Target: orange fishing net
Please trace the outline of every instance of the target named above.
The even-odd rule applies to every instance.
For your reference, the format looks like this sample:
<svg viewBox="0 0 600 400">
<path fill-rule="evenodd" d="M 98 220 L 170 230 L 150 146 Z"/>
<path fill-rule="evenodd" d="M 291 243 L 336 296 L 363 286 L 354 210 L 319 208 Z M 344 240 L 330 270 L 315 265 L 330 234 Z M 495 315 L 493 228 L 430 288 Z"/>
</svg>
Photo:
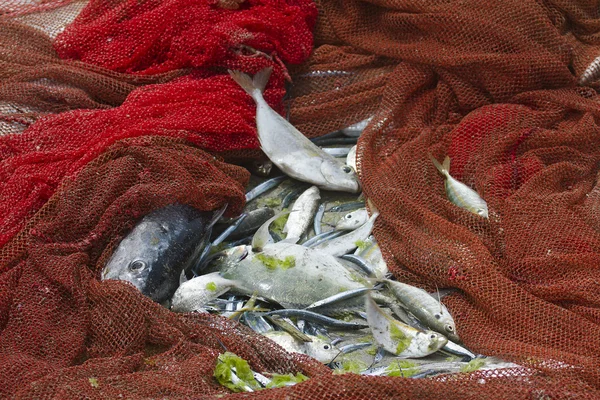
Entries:
<svg viewBox="0 0 600 400">
<path fill-rule="evenodd" d="M 358 167 L 365 194 L 381 209 L 375 232 L 388 265 L 398 279 L 432 289 L 450 287 L 461 289 L 444 300 L 457 323 L 458 333 L 471 350 L 516 362 L 524 368 L 417 379 L 337 375 L 308 357 L 292 356 L 241 325 L 213 315 L 175 315 L 121 282 L 99 281 L 99 273 L 116 245 L 142 215 L 177 200 L 207 211 L 229 202 L 228 216 L 241 212 L 248 172 L 207 153 L 222 152 L 237 160 L 256 155 L 252 101 L 223 74 L 228 67 L 253 73 L 267 65 L 276 67 L 268 100 L 281 111 L 286 63 L 301 63 L 310 52 L 315 11 L 311 2 L 266 0 L 185 2 L 181 0 L 128 2 L 112 1 L 38 3 L 0 2 L 0 133 L 0 234 L 0 396 L 23 398 L 187 398 L 229 394 L 212 377 L 217 355 L 227 349 L 246 359 L 255 371 L 302 372 L 312 378 L 296 386 L 245 394 L 257 398 L 306 398 L 551 399 L 600 397 L 600 186 L 597 173 L 600 167 L 597 84 L 577 86 L 578 78 L 600 52 L 600 9 L 597 2 L 511 0 L 501 1 L 319 1 L 312 56 L 303 64 L 289 68 L 294 83 L 288 89 L 291 122 L 311 138 L 375 115 L 359 142 Z M 487 221 L 448 203 L 441 178 L 428 156 L 451 158 L 451 174 L 483 195 L 491 212 Z"/>
</svg>

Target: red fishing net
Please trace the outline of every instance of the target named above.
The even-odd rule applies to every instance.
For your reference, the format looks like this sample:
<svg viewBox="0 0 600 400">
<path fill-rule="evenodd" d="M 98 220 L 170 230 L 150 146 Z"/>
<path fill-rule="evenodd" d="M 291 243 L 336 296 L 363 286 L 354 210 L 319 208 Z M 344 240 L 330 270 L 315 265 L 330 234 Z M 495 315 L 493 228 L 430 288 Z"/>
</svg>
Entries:
<svg viewBox="0 0 600 400">
<path fill-rule="evenodd" d="M 290 120 L 306 135 L 317 136 L 375 115 L 359 142 L 358 168 L 365 193 L 381 210 L 375 232 L 389 267 L 400 280 L 430 288 L 454 287 L 461 290 L 445 299 L 467 348 L 518 363 L 526 368 L 445 376 L 425 380 L 338 375 L 307 357 L 291 356 L 241 325 L 215 316 L 173 314 L 120 282 L 98 281 L 99 273 L 116 245 L 141 216 L 176 200 L 209 211 L 227 202 L 230 217 L 241 211 L 248 172 L 208 154 L 223 153 L 243 159 L 256 147 L 253 102 L 224 74 L 227 67 L 254 73 L 268 65 L 275 68 L 266 99 L 281 111 L 287 63 L 302 63 L 310 53 L 316 9 L 309 0 L 120 2 L 106 1 L 31 4 L 0 2 L 0 41 L 0 166 L 0 395 L 21 398 L 185 398 L 228 394 L 212 377 L 217 355 L 227 349 L 248 360 L 254 371 L 302 372 L 312 378 L 296 386 L 243 395 L 266 398 L 360 398 L 503 399 L 600 398 L 600 196 L 598 178 L 600 164 L 597 85 L 577 87 L 578 78 L 600 52 L 600 9 L 597 2 L 510 0 L 500 2 L 460 1 L 435 2 L 370 0 L 320 1 L 314 48 L 309 60 L 292 69 Z M 447 202 L 441 177 L 427 156 L 451 157 L 451 175 L 476 189 L 488 203 L 491 218 L 484 220 Z"/>
</svg>

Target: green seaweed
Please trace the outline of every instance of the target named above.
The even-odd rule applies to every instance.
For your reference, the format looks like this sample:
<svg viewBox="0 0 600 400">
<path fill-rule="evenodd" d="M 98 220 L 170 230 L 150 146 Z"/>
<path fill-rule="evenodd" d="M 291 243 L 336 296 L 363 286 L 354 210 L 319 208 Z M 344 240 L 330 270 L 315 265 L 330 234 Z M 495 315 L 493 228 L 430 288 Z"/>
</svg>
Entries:
<svg viewBox="0 0 600 400">
<path fill-rule="evenodd" d="M 378 351 L 378 347 L 374 345 L 373 346 L 366 348 L 365 352 L 370 355 L 374 356 L 376 355 Z"/>
<path fill-rule="evenodd" d="M 282 215 L 276 219 L 271 223 L 270 228 L 273 232 L 280 236 L 283 236 L 283 228 L 284 228 L 289 216 L 289 213 Z M 288 209 L 283 209 L 282 213 L 286 211 Z"/>
<path fill-rule="evenodd" d="M 355 360 L 346 360 L 341 362 L 341 367 L 334 370 L 334 374 L 340 374 L 351 373 L 358 374 L 367 368 L 367 366 L 365 363 Z"/>
<path fill-rule="evenodd" d="M 409 361 L 403 360 L 398 360 L 389 365 L 386 369 L 387 376 L 393 377 L 398 376 L 407 378 L 412 376 L 416 374 L 419 370 L 417 367 L 417 365 Z"/>
<path fill-rule="evenodd" d="M 282 260 L 272 256 L 270 256 L 260 253 L 261 254 L 256 254 L 255 258 L 259 260 L 267 269 L 271 270 L 275 270 L 278 268 L 285 270 L 295 267 L 295 263 L 296 261 L 295 257 L 291 256 L 287 256 Z"/>
<path fill-rule="evenodd" d="M 215 282 L 208 282 L 206 285 L 206 289 L 213 292 L 217 290 L 217 284 L 216 286 Z"/>
<path fill-rule="evenodd" d="M 91 386 L 98 389 L 99 385 L 97 378 L 93 377 L 89 377 L 88 380 Z"/>
<path fill-rule="evenodd" d="M 271 378 L 271 382 L 267 384 L 266 388 L 277 388 L 287 386 L 291 386 L 301 382 L 303 382 L 309 379 L 308 377 L 299 372 L 295 375 L 291 374 L 272 374 Z"/>
<path fill-rule="evenodd" d="M 246 391 L 246 387 L 249 387 L 255 390 L 261 387 L 255 379 L 247 361 L 231 352 L 225 352 L 218 357 L 214 372 L 214 376 L 221 385 L 226 387 L 235 392 L 239 392 Z M 232 380 L 232 369 L 235 368 L 235 373 L 240 380 L 239 382 L 235 383 Z"/>
<path fill-rule="evenodd" d="M 485 365 L 485 360 L 481 359 L 473 359 L 468 363 L 460 368 L 460 371 L 464 373 L 468 373 L 473 372 L 478 370 Z"/>
<path fill-rule="evenodd" d="M 272 208 L 274 208 L 280 206 L 282 201 L 279 198 L 275 197 L 270 197 L 266 198 L 258 199 L 256 203 L 258 208 L 265 206 Z"/>
<path fill-rule="evenodd" d="M 393 341 L 397 342 L 396 355 L 399 355 L 411 345 L 412 339 L 411 337 L 406 335 L 393 321 L 390 321 L 390 336 Z"/>
<path fill-rule="evenodd" d="M 222 251 L 226 249 L 228 245 L 228 243 L 227 242 L 223 242 L 215 246 L 211 246 L 208 255 L 213 255 Z"/>
<path fill-rule="evenodd" d="M 366 241 L 359 240 L 354 243 L 361 252 L 367 248 L 368 246 L 369 248 L 370 243 Z"/>
</svg>

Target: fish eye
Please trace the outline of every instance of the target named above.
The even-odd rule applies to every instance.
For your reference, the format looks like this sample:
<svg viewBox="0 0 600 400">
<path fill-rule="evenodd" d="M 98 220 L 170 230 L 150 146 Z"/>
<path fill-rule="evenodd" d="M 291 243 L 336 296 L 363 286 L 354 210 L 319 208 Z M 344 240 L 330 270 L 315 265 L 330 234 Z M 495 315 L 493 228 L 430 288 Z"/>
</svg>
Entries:
<svg viewBox="0 0 600 400">
<path fill-rule="evenodd" d="M 129 270 L 134 271 L 134 272 L 143 270 L 146 266 L 146 263 L 140 260 L 134 260 L 128 265 Z"/>
<path fill-rule="evenodd" d="M 351 219 L 353 217 L 351 216 L 353 215 L 350 214 L 346 215 L 347 220 L 348 219 Z"/>
<path fill-rule="evenodd" d="M 436 339 L 437 335 L 433 334 L 431 335 L 430 336 L 431 339 Z"/>
<path fill-rule="evenodd" d="M 352 172 L 352 168 L 348 166 L 344 166 L 343 165 L 342 170 L 344 173 L 348 173 Z"/>
<path fill-rule="evenodd" d="M 441 315 L 439 314 L 435 314 L 434 316 L 437 320 L 441 319 Z"/>
<path fill-rule="evenodd" d="M 330 345 L 326 344 L 322 347 L 326 350 L 328 350 L 332 347 Z"/>
<path fill-rule="evenodd" d="M 448 326 L 447 324 L 446 329 L 448 332 L 453 332 L 454 330 L 453 326 L 449 325 Z"/>
</svg>

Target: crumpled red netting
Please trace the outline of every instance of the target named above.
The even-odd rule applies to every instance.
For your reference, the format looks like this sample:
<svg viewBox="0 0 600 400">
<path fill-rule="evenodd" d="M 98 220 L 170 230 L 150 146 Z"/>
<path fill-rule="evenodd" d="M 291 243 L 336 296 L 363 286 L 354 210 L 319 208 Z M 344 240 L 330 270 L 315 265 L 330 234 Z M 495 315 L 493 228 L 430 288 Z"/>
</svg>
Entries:
<svg viewBox="0 0 600 400">
<path fill-rule="evenodd" d="M 249 12 L 247 28 L 273 34 L 263 49 L 273 60 L 249 50 L 263 41 L 238 48 L 229 41 L 232 26 L 211 22 L 240 21 L 240 14 L 261 4 L 276 9 L 282 2 L 214 1 L 210 6 L 232 17 L 210 19 L 210 26 L 162 25 L 163 19 L 196 22 L 207 10 L 204 1 L 187 15 L 179 2 L 92 2 L 71 24 L 82 3 L 55 3 L 25 7 L 1 2 L 2 26 L 14 26 L 13 43 L 29 51 L 7 57 L 13 68 L 0 78 L 17 88 L 1 100 L 2 125 L 16 130 L 30 125 L 40 115 L 78 108 L 108 108 L 132 92 L 122 106 L 110 110 L 78 110 L 44 117 L 23 133 L 1 137 L 2 186 L 23 177 L 30 187 L 17 195 L 27 200 L 27 211 L 3 189 L 1 203 L 14 205 L 12 224 L 2 223 L 4 242 L 0 253 L 0 395 L 22 398 L 211 397 L 228 393 L 211 378 L 216 356 L 225 347 L 248 360 L 255 371 L 303 372 L 312 379 L 292 387 L 235 396 L 264 398 L 391 398 L 466 399 L 600 398 L 600 131 L 597 86 L 577 87 L 577 79 L 600 51 L 598 2 L 507 0 L 502 2 L 320 1 L 314 52 L 306 63 L 292 69 L 290 121 L 309 136 L 321 135 L 375 114 L 373 122 L 360 139 L 358 169 L 367 196 L 380 208 L 375 233 L 390 268 L 399 279 L 426 287 L 457 287 L 460 291 L 445 298 L 466 346 L 477 352 L 516 362 L 525 368 L 438 377 L 424 380 L 332 375 L 328 369 L 305 357 L 291 356 L 237 323 L 206 315 L 174 315 L 120 282 L 98 282 L 99 271 L 117 243 L 143 214 L 177 200 L 208 211 L 230 202 L 229 216 L 242 209 L 246 170 L 215 159 L 198 147 L 211 151 L 230 149 L 240 158 L 254 145 L 252 103 L 221 74 L 229 58 L 207 60 L 223 45 L 240 52 L 235 66 L 252 73 L 266 65 L 276 65 L 270 104 L 281 106 L 284 72 L 279 62 L 298 62 L 277 46 L 286 43 L 281 30 L 257 21 Z M 489 204 L 490 220 L 483 220 L 447 202 L 440 174 L 433 167 L 426 154 L 452 157 L 451 173 L 480 192 Z M 210 109 L 235 125 L 213 125 L 186 109 L 181 99 L 191 98 L 196 111 Z M 304 15 L 308 27 L 312 17 L 309 1 L 285 3 Z M 223 87 L 223 99 L 216 108 L 209 87 Z M 193 74 L 164 84 L 183 68 L 200 68 Z M 61 110 L 43 97 L 53 91 L 63 100 Z M 55 41 L 57 14 L 69 27 Z M 86 61 L 60 61 L 47 45 L 52 42 L 61 55 Z M 164 96 L 161 88 L 203 88 Z M 19 64 L 34 75 L 19 76 Z M 268 20 L 269 25 L 298 19 Z"/>
</svg>

